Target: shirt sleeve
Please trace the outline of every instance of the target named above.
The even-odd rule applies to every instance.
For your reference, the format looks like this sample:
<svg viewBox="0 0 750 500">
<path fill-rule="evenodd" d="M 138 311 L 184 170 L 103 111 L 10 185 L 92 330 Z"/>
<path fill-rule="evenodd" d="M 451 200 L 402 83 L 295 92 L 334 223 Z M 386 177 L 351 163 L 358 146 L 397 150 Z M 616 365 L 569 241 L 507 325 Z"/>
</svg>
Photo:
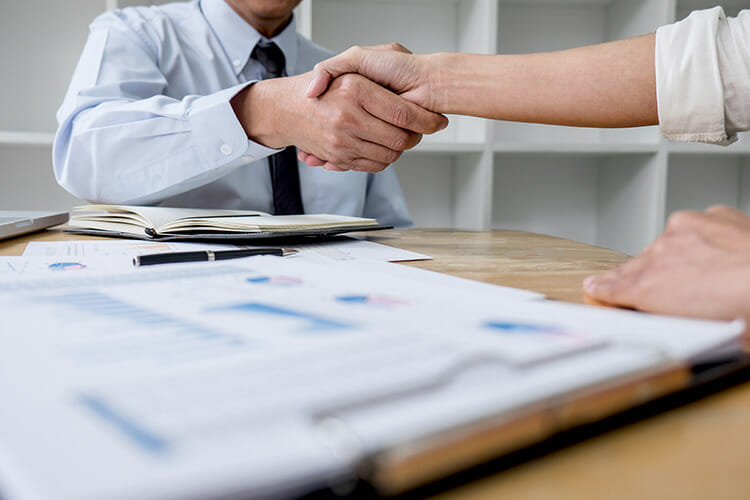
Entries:
<svg viewBox="0 0 750 500">
<path fill-rule="evenodd" d="M 380 224 L 398 227 L 411 227 L 413 223 L 395 171 L 392 165 L 385 170 L 376 174 L 368 174 L 366 200 L 362 216 L 376 219 Z"/>
<path fill-rule="evenodd" d="M 230 104 L 231 99 L 250 82 L 206 96 L 186 96 L 178 100 L 164 95 L 168 84 L 157 63 L 156 48 L 150 46 L 144 38 L 113 16 L 94 22 L 65 99 L 57 114 L 59 126 L 53 148 L 53 165 L 58 182 L 72 194 L 88 200 L 113 203 L 150 204 L 215 181 L 232 170 L 277 152 L 248 139 Z"/>
<path fill-rule="evenodd" d="M 737 132 L 750 129 L 750 11 L 742 11 L 737 18 L 726 18 L 722 7 L 693 12 L 685 20 L 657 29 L 655 60 L 659 122 L 662 133 L 668 139 L 683 141 L 696 141 L 725 145 L 735 142 Z"/>
</svg>

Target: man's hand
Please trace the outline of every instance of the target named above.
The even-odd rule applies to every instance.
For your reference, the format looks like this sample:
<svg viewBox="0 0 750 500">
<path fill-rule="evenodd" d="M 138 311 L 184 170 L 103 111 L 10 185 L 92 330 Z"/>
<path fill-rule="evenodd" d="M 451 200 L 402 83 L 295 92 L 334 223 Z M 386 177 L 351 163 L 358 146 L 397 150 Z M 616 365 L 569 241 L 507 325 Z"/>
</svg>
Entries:
<svg viewBox="0 0 750 500">
<path fill-rule="evenodd" d="M 703 213 L 684 211 L 671 215 L 664 233 L 639 255 L 612 271 L 587 278 L 584 282 L 584 290 L 588 299 L 649 312 L 713 319 L 728 320 L 741 317 L 750 325 L 750 216 L 725 206 L 715 206 Z"/>
<path fill-rule="evenodd" d="M 435 95 L 431 89 L 430 79 L 433 75 L 427 68 L 428 61 L 422 56 L 414 56 L 408 49 L 397 43 L 391 44 L 368 47 L 353 47 L 339 55 L 317 64 L 312 73 L 312 79 L 306 91 L 306 95 L 311 98 L 319 97 L 327 91 L 331 82 L 342 75 L 356 73 L 362 75 L 425 109 L 435 109 Z M 298 154 L 299 159 L 312 167 L 322 167 L 328 170 L 345 171 L 346 167 L 331 161 L 325 161 L 313 154 L 300 150 Z M 448 125 L 446 120 L 442 128 Z"/>
<path fill-rule="evenodd" d="M 361 76 L 348 74 L 334 80 L 325 94 L 318 99 L 305 98 L 305 89 L 310 85 L 311 73 L 293 77 L 264 80 L 249 87 L 232 99 L 232 105 L 249 138 L 269 147 L 278 148 L 293 145 L 344 170 L 352 169 L 373 172 L 381 171 L 399 158 L 402 152 L 417 145 L 423 133 L 432 133 L 447 125 L 447 119 L 441 115 L 429 112 Z"/>
</svg>

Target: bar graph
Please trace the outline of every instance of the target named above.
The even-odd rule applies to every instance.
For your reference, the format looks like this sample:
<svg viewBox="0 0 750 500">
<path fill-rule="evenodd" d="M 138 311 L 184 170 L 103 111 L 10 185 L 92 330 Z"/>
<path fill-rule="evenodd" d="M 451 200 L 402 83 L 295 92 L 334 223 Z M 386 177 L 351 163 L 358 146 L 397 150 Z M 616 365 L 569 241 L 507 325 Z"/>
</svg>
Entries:
<svg viewBox="0 0 750 500">
<path fill-rule="evenodd" d="M 172 363 L 187 362 L 231 354 L 254 349 L 254 342 L 239 335 L 229 334 L 134 304 L 92 289 L 88 289 L 59 294 L 29 297 L 35 302 L 53 304 L 70 309 L 74 314 L 68 319 L 80 325 L 81 337 L 71 341 L 64 347 L 66 353 L 81 362 L 101 364 L 118 363 L 144 360 L 159 363 Z M 102 324 L 108 325 L 103 329 Z"/>
<path fill-rule="evenodd" d="M 570 337 L 577 336 L 569 332 L 564 328 L 556 325 L 531 323 L 504 320 L 502 321 L 489 321 L 484 323 L 484 328 L 492 330 L 505 335 L 514 335 L 523 336 L 544 335 Z"/>
<path fill-rule="evenodd" d="M 273 318 L 285 320 L 297 320 L 301 325 L 298 331 L 307 332 L 311 332 L 332 331 L 350 329 L 356 327 L 353 324 L 308 312 L 280 306 L 272 305 L 256 302 L 243 303 L 211 309 L 215 312 L 226 311 L 238 312 L 250 316 L 261 316 L 267 318 Z"/>
<path fill-rule="evenodd" d="M 80 394 L 77 399 L 79 403 L 91 413 L 112 426 L 116 430 L 142 449 L 154 455 L 163 455 L 169 451 L 170 446 L 167 440 L 158 436 L 145 428 L 134 420 L 125 415 L 113 407 L 108 401 L 101 397 L 89 394 Z"/>
</svg>

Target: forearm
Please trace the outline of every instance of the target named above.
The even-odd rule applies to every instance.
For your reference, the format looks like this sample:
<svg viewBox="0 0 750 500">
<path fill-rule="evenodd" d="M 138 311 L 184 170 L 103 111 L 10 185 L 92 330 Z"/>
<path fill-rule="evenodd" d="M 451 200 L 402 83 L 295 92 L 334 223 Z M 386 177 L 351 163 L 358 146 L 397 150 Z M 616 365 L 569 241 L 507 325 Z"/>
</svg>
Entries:
<svg viewBox="0 0 750 500">
<path fill-rule="evenodd" d="M 617 127 L 651 125 L 658 123 L 654 61 L 654 34 L 625 40 L 556 52 L 520 55 L 437 54 L 425 57 L 431 76 L 431 86 L 434 93 L 434 112 L 462 114 L 502 120 L 577 126 Z"/>
</svg>

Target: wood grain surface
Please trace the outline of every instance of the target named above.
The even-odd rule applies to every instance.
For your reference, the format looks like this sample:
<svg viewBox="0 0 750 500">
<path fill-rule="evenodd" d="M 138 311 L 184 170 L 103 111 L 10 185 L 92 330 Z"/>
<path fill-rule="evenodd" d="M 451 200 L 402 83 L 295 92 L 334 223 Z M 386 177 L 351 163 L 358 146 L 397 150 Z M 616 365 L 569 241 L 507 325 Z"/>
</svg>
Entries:
<svg viewBox="0 0 750 500">
<path fill-rule="evenodd" d="M 387 231 L 367 238 L 374 241 L 433 256 L 435 260 L 405 263 L 412 266 L 499 285 L 528 289 L 545 294 L 548 298 L 576 303 L 583 302 L 581 283 L 588 275 L 608 270 L 627 260 L 628 256 L 618 252 L 560 238 L 518 231 L 467 232 L 442 230 L 404 229 Z"/>
</svg>

